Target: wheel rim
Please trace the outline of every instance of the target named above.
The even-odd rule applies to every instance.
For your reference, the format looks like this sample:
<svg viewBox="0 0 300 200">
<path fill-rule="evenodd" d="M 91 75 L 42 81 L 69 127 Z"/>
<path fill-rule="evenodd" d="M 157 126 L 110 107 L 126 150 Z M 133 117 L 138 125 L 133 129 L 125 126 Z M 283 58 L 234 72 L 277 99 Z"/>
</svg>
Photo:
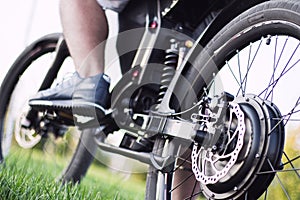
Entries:
<svg viewBox="0 0 300 200">
<path fill-rule="evenodd" d="M 226 185 L 220 183 L 212 184 L 202 184 L 194 180 L 194 174 L 189 174 L 182 178 L 181 182 L 174 183 L 174 180 L 169 180 L 172 184 L 169 193 L 173 193 L 181 187 L 190 188 L 190 193 L 182 198 L 190 199 L 202 193 L 208 198 L 217 199 L 239 198 L 242 199 L 255 199 L 259 198 L 264 199 L 295 199 L 299 198 L 299 188 L 298 188 L 300 177 L 300 134 L 298 134 L 300 117 L 300 87 L 295 81 L 300 73 L 300 61 L 299 57 L 300 49 L 300 36 L 295 35 L 300 28 L 296 25 L 288 22 L 278 21 L 270 21 L 254 25 L 233 36 L 220 47 L 214 48 L 214 52 L 211 52 L 218 70 L 212 72 L 210 65 L 203 70 L 205 74 L 209 74 L 211 82 L 206 84 L 209 91 L 215 91 L 214 85 L 222 85 L 220 92 L 226 92 L 235 96 L 235 102 L 236 100 L 243 110 L 248 108 L 246 98 L 253 100 L 259 109 L 254 109 L 253 114 L 245 110 L 245 115 L 253 116 L 259 112 L 258 116 L 268 116 L 266 121 L 262 124 L 268 129 L 252 135 L 265 139 L 262 141 L 258 142 L 260 149 L 254 156 L 255 162 L 246 167 L 241 167 L 242 171 L 250 170 L 250 176 L 243 175 L 239 178 L 233 179 L 225 181 Z M 177 160 L 174 170 L 175 172 L 180 170 L 180 163 L 186 162 L 185 171 L 192 169 L 190 161 L 181 155 Z M 254 125 L 260 120 L 259 118 L 253 120 Z M 223 185 L 223 190 L 218 188 Z M 200 191 L 195 189 L 199 187 Z M 209 73 L 205 73 L 206 69 Z M 264 158 L 259 156 L 264 155 Z"/>
<path fill-rule="evenodd" d="M 283 199 L 291 199 L 294 194 L 299 195 L 297 190 L 293 185 L 299 185 L 299 171 L 300 167 L 299 148 L 297 144 L 299 144 L 300 137 L 296 130 L 299 126 L 298 122 L 300 118 L 298 113 L 300 100 L 300 89 L 296 82 L 300 71 L 299 55 L 300 51 L 300 43 L 292 30 L 297 26 L 276 21 L 262 23 L 262 28 L 257 28 L 258 24 L 249 29 L 257 29 L 259 30 L 247 33 L 229 45 L 229 43 L 224 45 L 224 49 L 228 47 L 241 46 L 241 48 L 231 49 L 231 54 L 227 54 L 227 59 L 217 61 L 216 64 L 220 67 L 215 80 L 222 80 L 222 89 L 227 92 L 236 96 L 249 96 L 249 94 L 255 94 L 256 100 L 264 110 L 265 119 L 271 128 L 267 129 L 263 134 L 271 142 L 263 144 L 265 151 L 265 160 L 261 161 L 262 165 L 253 163 L 253 167 L 260 167 L 253 175 L 258 179 L 248 179 L 251 183 L 245 188 L 245 192 L 238 193 L 240 190 L 239 186 L 230 189 L 230 193 L 235 194 L 231 197 L 243 196 L 243 198 L 258 198 L 265 191 L 264 199 L 278 198 Z M 219 185 L 217 183 L 213 186 L 203 186 L 204 193 L 208 198 L 217 195 L 211 192 Z M 286 24 L 289 25 L 291 33 L 286 35 L 281 33 L 274 33 L 274 27 L 281 27 L 280 31 L 282 30 L 286 31 Z M 225 199 L 229 197 L 227 191 L 219 192 L 218 199 Z M 284 140 L 285 134 L 287 143 L 283 150 Z M 293 184 L 288 183 L 285 179 L 293 180 Z M 268 188 L 272 181 L 272 187 Z M 240 42 L 248 37 L 246 41 Z M 239 36 L 235 35 L 234 38 Z"/>
</svg>

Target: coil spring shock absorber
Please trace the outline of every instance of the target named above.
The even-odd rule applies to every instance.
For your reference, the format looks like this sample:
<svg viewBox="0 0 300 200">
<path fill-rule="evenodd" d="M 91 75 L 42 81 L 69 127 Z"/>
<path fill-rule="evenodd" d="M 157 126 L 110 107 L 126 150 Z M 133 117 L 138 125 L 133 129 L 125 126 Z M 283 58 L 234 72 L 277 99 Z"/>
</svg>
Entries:
<svg viewBox="0 0 300 200">
<path fill-rule="evenodd" d="M 161 103 L 163 98 L 172 79 L 175 73 L 176 68 L 178 63 L 178 43 L 174 40 L 176 39 L 171 39 L 170 41 L 171 45 L 170 48 L 165 51 L 166 55 L 165 54 L 164 67 L 162 70 L 161 83 L 161 85 L 159 90 L 159 94 L 157 102 L 158 104 Z"/>
</svg>

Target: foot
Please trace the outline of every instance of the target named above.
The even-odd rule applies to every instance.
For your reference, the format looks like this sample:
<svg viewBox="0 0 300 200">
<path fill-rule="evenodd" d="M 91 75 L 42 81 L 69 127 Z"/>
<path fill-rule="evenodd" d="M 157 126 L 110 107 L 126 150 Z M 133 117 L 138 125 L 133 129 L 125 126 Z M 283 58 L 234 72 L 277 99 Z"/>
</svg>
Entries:
<svg viewBox="0 0 300 200">
<path fill-rule="evenodd" d="M 55 87 L 42 91 L 38 92 L 34 97 L 29 100 L 29 105 L 34 109 L 40 111 L 57 111 L 69 113 L 73 114 L 74 120 L 80 123 L 84 123 L 93 120 L 93 119 L 105 116 L 107 110 L 110 102 L 109 97 L 109 91 L 110 81 L 108 76 L 104 74 L 100 74 L 92 77 L 85 78 L 81 78 L 77 72 L 71 77 L 71 78 L 61 83 Z"/>
</svg>

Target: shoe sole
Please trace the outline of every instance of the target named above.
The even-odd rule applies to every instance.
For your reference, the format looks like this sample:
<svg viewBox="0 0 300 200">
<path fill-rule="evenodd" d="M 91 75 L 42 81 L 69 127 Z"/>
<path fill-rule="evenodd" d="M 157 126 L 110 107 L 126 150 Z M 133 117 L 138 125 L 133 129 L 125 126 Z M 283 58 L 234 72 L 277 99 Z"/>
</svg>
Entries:
<svg viewBox="0 0 300 200">
<path fill-rule="evenodd" d="M 48 111 L 53 112 L 60 113 L 62 112 L 73 116 L 74 124 L 80 127 L 92 127 L 99 126 L 100 122 L 101 118 L 102 119 L 107 115 L 108 111 L 106 110 L 101 106 L 97 104 L 89 102 L 69 101 L 57 101 L 37 100 L 33 100 L 29 102 L 29 105 L 35 110 L 42 112 Z"/>
</svg>

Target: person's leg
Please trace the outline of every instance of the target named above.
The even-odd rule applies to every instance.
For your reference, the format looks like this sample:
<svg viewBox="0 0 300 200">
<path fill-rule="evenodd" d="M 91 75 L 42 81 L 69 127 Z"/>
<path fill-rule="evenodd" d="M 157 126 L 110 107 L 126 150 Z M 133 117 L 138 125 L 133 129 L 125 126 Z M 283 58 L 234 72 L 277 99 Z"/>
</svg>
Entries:
<svg viewBox="0 0 300 200">
<path fill-rule="evenodd" d="M 60 13 L 64 36 L 66 40 L 67 44 L 76 67 L 76 71 L 83 77 L 93 76 L 100 73 L 104 73 L 104 43 L 95 50 L 93 49 L 101 43 L 106 40 L 108 33 L 108 29 L 107 20 L 105 14 L 103 10 L 99 5 L 96 0 L 60 0 Z"/>
<path fill-rule="evenodd" d="M 76 68 L 76 73 L 70 78 L 62 82 L 56 86 L 39 92 L 29 100 L 29 105 L 36 110 L 59 109 L 64 108 L 68 110 L 74 107 L 95 107 L 99 108 L 101 112 L 109 107 L 109 92 L 110 80 L 108 76 L 104 74 L 104 41 L 106 40 L 108 33 L 108 29 L 107 20 L 104 12 L 96 0 L 60 0 L 60 6 L 61 18 L 64 36 L 65 38 Z"/>
</svg>

